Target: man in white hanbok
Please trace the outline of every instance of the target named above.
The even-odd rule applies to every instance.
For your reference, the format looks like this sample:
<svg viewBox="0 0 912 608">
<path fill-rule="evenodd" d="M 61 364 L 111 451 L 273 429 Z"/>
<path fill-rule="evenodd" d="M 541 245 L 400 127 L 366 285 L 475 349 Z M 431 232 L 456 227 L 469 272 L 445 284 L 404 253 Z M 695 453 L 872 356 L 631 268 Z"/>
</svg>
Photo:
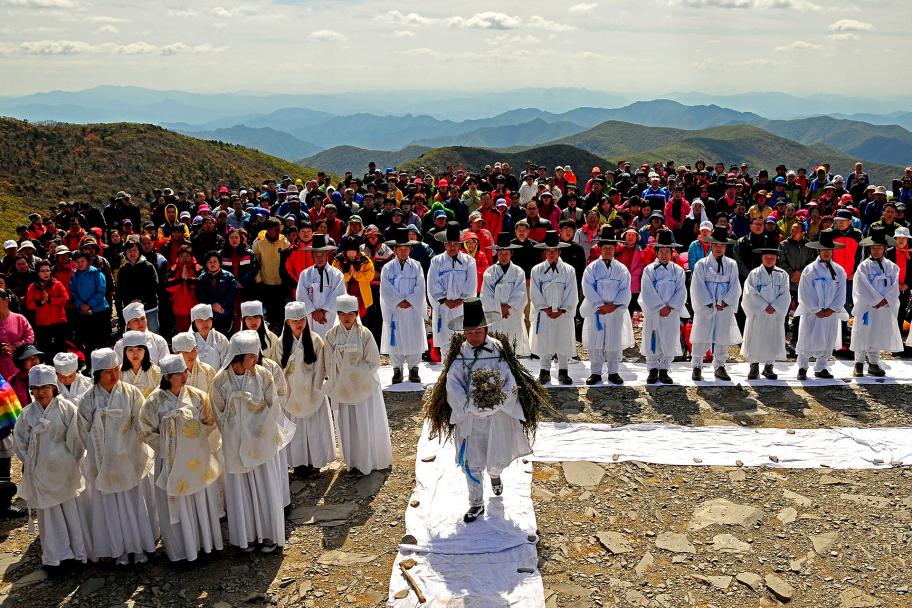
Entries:
<svg viewBox="0 0 912 608">
<path fill-rule="evenodd" d="M 160 359 L 170 353 L 167 342 L 163 337 L 149 330 L 148 331 L 146 315 L 143 305 L 139 302 L 133 302 L 123 308 L 123 315 L 126 326 L 125 331 L 129 330 L 142 332 L 145 335 L 146 343 L 152 363 L 157 364 Z M 124 361 L 123 348 L 123 340 L 121 338 L 115 343 L 114 350 L 121 361 Z"/>
<path fill-rule="evenodd" d="M 201 361 L 216 369 L 220 368 L 228 351 L 228 337 L 213 328 L 213 310 L 210 304 L 198 304 L 193 306 L 190 312 L 191 329 L 196 342 L 198 355 Z"/>
<path fill-rule="evenodd" d="M 815 358 L 815 377 L 832 380 L 833 376 L 829 369 L 829 358 L 835 348 L 842 344 L 841 323 L 848 320 L 849 316 L 845 308 L 846 300 L 846 274 L 844 269 L 833 261 L 833 251 L 846 246 L 835 241 L 837 234 L 831 228 L 819 232 L 817 241 L 807 243 L 807 247 L 818 250 L 818 258 L 806 266 L 802 273 L 798 291 L 798 305 L 793 315 L 801 318 L 796 349 L 798 356 L 798 380 L 803 381 L 807 379 L 807 372 L 811 357 Z"/>
<path fill-rule="evenodd" d="M 776 248 L 759 248 L 752 250 L 754 254 L 761 256 L 761 265 L 750 272 L 745 282 L 741 305 L 746 317 L 744 336 L 741 349 L 741 353 L 750 364 L 747 380 L 756 380 L 760 374 L 759 364 L 764 364 L 762 374 L 765 378 L 774 380 L 778 377 L 774 370 L 773 365 L 776 360 L 785 358 L 785 320 L 791 301 L 788 273 L 776 266 L 780 250 Z"/>
<path fill-rule="evenodd" d="M 75 404 L 81 396 L 92 387 L 92 381 L 87 377 L 79 372 L 79 360 L 76 354 L 69 352 L 61 352 L 54 355 L 53 362 L 57 375 L 57 386 L 61 396 Z"/>
<path fill-rule="evenodd" d="M 477 277 L 476 264 L 473 257 L 460 250 L 461 231 L 457 222 L 449 222 L 445 229 L 433 235 L 438 240 L 444 242 L 445 252 L 432 257 L 427 277 L 427 297 L 432 310 L 432 332 L 434 346 L 440 349 L 443 357 L 450 340 L 451 332 L 448 325 L 450 320 L 462 315 L 462 307 L 464 300 L 477 294 Z"/>
<path fill-rule="evenodd" d="M 605 226 L 595 245 L 600 249 L 600 258 L 587 265 L 583 273 L 581 285 L 584 299 L 579 311 L 583 319 L 582 341 L 587 350 L 590 361 L 590 375 L 585 381 L 589 386 L 602 383 L 602 366 L 607 366 L 607 380 L 613 385 L 621 385 L 624 381 L 618 372 L 624 349 L 635 345 L 629 309 L 631 295 L 631 276 L 629 270 L 622 264 L 614 259 L 615 248 L 618 243 L 610 226 Z"/>
<path fill-rule="evenodd" d="M 500 317 L 489 327 L 489 331 L 502 333 L 512 340 L 515 345 L 516 356 L 527 357 L 531 354 L 527 327 L 524 320 L 523 311 L 528 299 L 528 290 L 523 269 L 512 263 L 513 250 L 520 249 L 521 245 L 512 243 L 512 235 L 508 232 L 502 232 L 497 235 L 497 243 L 490 247 L 496 254 L 496 263 L 490 265 L 484 272 L 480 296 L 484 308 L 500 313 Z"/>
<path fill-rule="evenodd" d="M 741 343 L 741 336 L 735 317 L 742 292 L 738 272 L 738 265 L 735 260 L 726 256 L 726 248 L 735 242 L 728 239 L 727 228 L 718 225 L 706 240 L 711 244 L 711 254 L 698 261 L 693 269 L 690 290 L 694 321 L 691 332 L 692 352 L 691 362 L 693 370 L 691 378 L 695 381 L 702 380 L 703 357 L 708 350 L 712 350 L 715 378 L 730 382 L 730 377 L 725 369 L 729 345 Z"/>
<path fill-rule="evenodd" d="M 395 251 L 395 257 L 384 265 L 380 272 L 379 287 L 382 327 L 380 352 L 389 355 L 393 369 L 392 384 L 403 382 L 403 366 L 409 370 L 408 382 L 420 383 L 418 364 L 422 353 L 428 348 L 424 321 L 427 313 L 425 277 L 421 264 L 410 257 L 411 248 L 419 243 L 408 238 L 409 228 L 396 228 L 394 240 L 386 242 Z"/>
<path fill-rule="evenodd" d="M 672 231 L 664 229 L 657 231 L 654 241 L 649 244 L 656 249 L 656 260 L 644 268 L 640 283 L 639 305 L 644 314 L 640 352 L 646 359 L 648 374 L 646 384 L 673 384 L 669 374 L 670 364 L 674 357 L 682 355 L 680 332 L 680 319 L 690 317 L 686 308 L 687 292 L 684 270 L 677 264 L 671 261 L 673 250 L 681 246 L 674 242 Z"/>
<path fill-rule="evenodd" d="M 531 308 L 531 352 L 540 358 L 539 380 L 543 385 L 551 381 L 550 369 L 552 357 L 556 354 L 558 361 L 558 381 L 565 386 L 573 384 L 568 372 L 568 359 L 576 354 L 575 329 L 574 316 L 579 298 L 575 269 L 560 259 L 560 249 L 570 246 L 560 240 L 558 231 L 546 231 L 544 242 L 535 245 L 536 249 L 544 250 L 545 260 L 532 268 L 530 280 Z"/>
<path fill-rule="evenodd" d="M 881 366 L 881 351 L 903 352 L 903 343 L 896 319 L 899 307 L 899 266 L 884 257 L 887 246 L 895 246 L 895 240 L 880 226 L 872 226 L 868 237 L 860 242 L 860 246 L 869 248 L 870 256 L 857 266 L 852 287 L 854 321 L 852 327 L 850 348 L 854 353 L 854 377 L 864 376 L 864 361 L 868 361 L 868 374 L 881 378 L 887 374 Z"/>
<path fill-rule="evenodd" d="M 299 276 L 296 292 L 296 300 L 304 303 L 307 310 L 309 326 L 313 332 L 323 337 L 335 323 L 336 315 L 335 304 L 336 298 L 346 292 L 345 282 L 342 272 L 328 263 L 330 254 L 336 247 L 327 243 L 325 235 L 315 234 L 310 246 L 303 249 L 312 253 L 314 264 L 303 271 Z"/>
</svg>

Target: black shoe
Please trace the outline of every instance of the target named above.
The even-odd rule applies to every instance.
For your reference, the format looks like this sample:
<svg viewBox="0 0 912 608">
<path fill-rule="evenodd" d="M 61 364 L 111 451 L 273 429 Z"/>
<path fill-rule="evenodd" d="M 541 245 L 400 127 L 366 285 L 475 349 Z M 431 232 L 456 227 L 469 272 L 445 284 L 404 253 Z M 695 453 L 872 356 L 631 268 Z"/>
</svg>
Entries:
<svg viewBox="0 0 912 608">
<path fill-rule="evenodd" d="M 834 377 L 829 370 L 825 369 L 821 371 L 815 371 L 814 375 L 818 378 L 825 379 L 833 379 Z"/>
<path fill-rule="evenodd" d="M 503 492 L 503 485 L 500 477 L 491 477 L 491 482 L 492 490 L 495 496 L 500 496 Z"/>
<path fill-rule="evenodd" d="M 464 523 L 471 523 L 477 520 L 478 517 L 484 513 L 484 506 L 473 506 L 465 513 L 464 518 Z"/>
<path fill-rule="evenodd" d="M 546 385 L 550 383 L 551 379 L 550 371 L 545 370 L 541 370 L 538 379 L 541 384 Z"/>
<path fill-rule="evenodd" d="M 701 381 L 702 379 L 702 372 L 701 368 L 693 368 L 692 375 L 692 380 L 695 381 Z"/>
<path fill-rule="evenodd" d="M 797 376 L 797 380 L 799 381 L 803 381 L 807 380 L 807 369 L 803 368 L 799 368 Z"/>
<path fill-rule="evenodd" d="M 532 354 L 531 353 L 530 357 L 533 360 L 537 360 L 541 358 L 538 355 Z"/>
<path fill-rule="evenodd" d="M 403 376 L 401 368 L 396 368 L 393 373 L 391 384 L 397 384 L 403 382 Z"/>
<path fill-rule="evenodd" d="M 714 374 L 715 378 L 724 381 L 730 381 L 731 379 L 724 367 L 720 367 L 715 369 Z"/>
<path fill-rule="evenodd" d="M 656 384 L 657 380 L 658 382 L 659 370 L 657 369 L 649 369 L 649 372 L 646 381 L 647 384 L 650 385 Z"/>
<path fill-rule="evenodd" d="M 770 380 L 774 380 L 778 379 L 778 375 L 774 372 L 773 365 L 769 364 L 764 366 L 762 374 L 765 378 Z"/>
<path fill-rule="evenodd" d="M 585 384 L 590 386 L 602 383 L 602 376 L 598 374 L 592 374 L 585 380 Z"/>
<path fill-rule="evenodd" d="M 260 553 L 264 554 L 268 554 L 275 553 L 278 549 L 278 545 L 273 542 L 268 540 L 264 540 L 264 542 L 260 545 L 259 549 Z"/>
<path fill-rule="evenodd" d="M 559 370 L 558 375 L 558 380 L 560 384 L 565 385 L 572 385 L 573 382 L 569 375 L 567 370 Z"/>
<path fill-rule="evenodd" d="M 747 377 L 748 380 L 754 380 L 758 379 L 759 375 L 759 363 L 751 363 Z"/>
<path fill-rule="evenodd" d="M 854 363 L 853 376 L 856 377 L 864 377 L 864 363 Z"/>
<path fill-rule="evenodd" d="M 419 383 L 421 382 L 419 374 L 419 370 L 417 366 L 410 368 L 408 379 L 409 383 Z"/>
<path fill-rule="evenodd" d="M 797 353 L 793 344 L 786 343 L 786 349 L 787 355 L 788 357 L 792 357 L 797 356 Z"/>
<path fill-rule="evenodd" d="M 617 373 L 612 373 L 607 376 L 608 381 L 612 384 L 617 385 L 622 385 L 624 382 L 623 378 Z"/>
<path fill-rule="evenodd" d="M 674 383 L 667 370 L 659 370 L 659 374 L 658 379 L 660 383 L 669 385 Z"/>
<path fill-rule="evenodd" d="M 309 465 L 301 465 L 293 468 L 295 477 L 302 480 L 309 479 L 319 476 L 320 469 Z"/>
<path fill-rule="evenodd" d="M 886 376 L 886 371 L 877 364 L 868 364 L 868 374 L 875 377 L 882 377 Z"/>
<path fill-rule="evenodd" d="M 27 516 L 27 510 L 11 505 L 5 509 L 0 512 L 0 519 L 11 519 L 23 517 Z"/>
</svg>

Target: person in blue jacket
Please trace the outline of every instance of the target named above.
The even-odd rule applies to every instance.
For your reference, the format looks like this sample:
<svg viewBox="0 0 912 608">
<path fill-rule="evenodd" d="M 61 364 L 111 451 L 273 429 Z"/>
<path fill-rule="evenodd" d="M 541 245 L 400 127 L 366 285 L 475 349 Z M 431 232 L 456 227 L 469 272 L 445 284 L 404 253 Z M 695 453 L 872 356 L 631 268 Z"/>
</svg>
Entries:
<svg viewBox="0 0 912 608">
<path fill-rule="evenodd" d="M 213 310 L 213 325 L 216 330 L 227 336 L 231 334 L 234 316 L 234 302 L 238 287 L 235 277 L 229 272 L 221 268 L 221 254 L 214 250 L 206 253 L 202 259 L 205 269 L 197 278 L 196 289 L 196 296 L 199 303 L 211 305 Z"/>
<path fill-rule="evenodd" d="M 103 273 L 91 264 L 88 255 L 82 251 L 77 251 L 72 254 L 76 268 L 71 278 L 69 288 L 72 301 L 77 313 L 76 328 L 77 337 L 86 354 L 111 344 L 111 308 L 106 298 L 106 280 Z"/>
</svg>

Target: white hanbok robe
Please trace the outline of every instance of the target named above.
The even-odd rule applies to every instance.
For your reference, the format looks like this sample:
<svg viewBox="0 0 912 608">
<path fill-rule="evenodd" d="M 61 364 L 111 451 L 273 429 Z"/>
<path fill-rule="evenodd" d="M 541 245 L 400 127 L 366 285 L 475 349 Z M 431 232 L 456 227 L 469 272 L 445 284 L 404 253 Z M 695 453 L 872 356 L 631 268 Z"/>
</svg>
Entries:
<svg viewBox="0 0 912 608">
<path fill-rule="evenodd" d="M 230 366 L 219 372 L 213 380 L 210 397 L 222 436 L 223 446 L 224 477 L 230 542 L 243 549 L 255 542 L 271 541 L 281 546 L 285 544 L 284 508 L 288 491 L 288 474 L 281 455 L 294 433 L 294 425 L 285 417 L 276 390 L 273 374 L 264 367 L 257 365 L 242 375 L 237 375 Z"/>
<path fill-rule="evenodd" d="M 853 280 L 853 314 L 855 318 L 852 327 L 850 348 L 854 353 L 878 351 L 899 352 L 903 350 L 903 344 L 897 320 L 899 305 L 899 267 L 893 262 L 884 258 L 880 260 L 880 264 L 872 258 L 867 258 L 858 265 Z M 874 308 L 884 298 L 888 304 L 880 308 Z"/>
<path fill-rule="evenodd" d="M 440 348 L 442 354 L 447 351 L 452 333 L 448 326 L 448 321 L 463 315 L 463 307 L 459 306 L 451 309 L 442 303 L 441 300 L 463 300 L 477 295 L 477 275 L 475 259 L 463 252 L 459 252 L 455 259 L 444 252 L 435 256 L 431 260 L 427 277 L 427 298 L 432 310 L 432 329 L 434 346 Z"/>
<path fill-rule="evenodd" d="M 349 331 L 339 323 L 327 333 L 324 349 L 324 357 L 327 367 L 326 392 L 331 401 L 345 463 L 349 469 L 355 469 L 365 474 L 390 467 L 392 463 L 392 449 L 390 432 L 386 410 L 377 370 L 380 364 L 379 352 L 371 332 L 357 322 Z"/>
<path fill-rule="evenodd" d="M 546 261 L 532 267 L 530 281 L 531 303 L 531 352 L 540 357 L 549 357 L 553 354 L 576 356 L 575 327 L 574 317 L 579 298 L 575 269 L 559 259 L 556 264 L 556 272 L 551 270 L 550 264 Z M 549 307 L 553 310 L 565 310 L 564 314 L 555 319 L 549 318 L 543 311 Z"/>
<path fill-rule="evenodd" d="M 60 392 L 60 396 L 74 403 L 78 402 L 79 398 L 92 387 L 92 380 L 81 373 L 77 373 L 75 378 L 69 387 L 61 383 L 58 378 L 57 387 Z"/>
<path fill-rule="evenodd" d="M 528 296 L 524 270 L 512 262 L 505 274 L 499 263 L 494 263 L 485 270 L 482 280 L 480 296 L 485 310 L 493 311 L 500 314 L 502 303 L 510 306 L 510 318 L 500 318 L 488 328 L 489 332 L 500 332 L 508 336 L 515 341 L 515 351 L 517 356 L 523 357 L 531 354 L 528 332 L 524 320 L 524 309 Z"/>
<path fill-rule="evenodd" d="M 161 372 L 159 367 L 153 363 L 148 370 L 144 370 L 140 369 L 139 373 L 135 373 L 132 369 L 125 370 L 121 372 L 121 380 L 125 383 L 136 387 L 142 391 L 143 398 L 147 398 L 153 390 L 159 388 L 161 377 Z"/>
<path fill-rule="evenodd" d="M 157 365 L 161 358 L 171 354 L 168 343 L 162 336 L 147 330 L 145 336 L 146 345 L 149 351 L 150 359 L 152 363 Z M 124 361 L 123 342 L 122 338 L 115 343 L 114 349 L 117 354 L 120 361 Z"/>
<path fill-rule="evenodd" d="M 83 395 L 78 405 L 80 435 L 87 452 L 83 465 L 83 473 L 87 481 L 91 510 L 90 520 L 92 559 L 107 557 L 115 558 L 121 564 L 127 563 L 131 552 L 139 562 L 145 560 L 144 552 L 154 552 L 159 531 L 157 524 L 152 471 L 153 465 L 151 449 L 140 440 L 138 419 L 144 400 L 141 390 L 122 381 L 116 383 L 109 394 L 97 384 Z"/>
<path fill-rule="evenodd" d="M 207 395 L 198 389 L 186 385 L 176 397 L 169 391 L 157 389 L 147 398 L 140 412 L 139 425 L 141 439 L 156 453 L 155 490 L 159 524 L 168 558 L 172 561 L 184 560 L 194 561 L 201 550 L 206 553 L 223 548 L 220 519 L 222 512 L 218 480 L 222 471 L 217 452 L 212 447 L 211 435 L 218 433 L 213 412 Z"/>
<path fill-rule="evenodd" d="M 204 339 L 198 332 L 194 331 L 193 334 L 195 338 L 198 355 L 199 360 L 215 369 L 220 369 L 229 350 L 229 339 L 221 333 L 214 329 L 210 329 L 208 336 Z"/>
<path fill-rule="evenodd" d="M 287 385 L 287 395 L 283 402 L 287 417 L 295 424 L 296 430 L 285 450 L 287 462 L 293 467 L 310 465 L 319 469 L 335 459 L 335 439 L 329 403 L 323 388 L 326 371 L 322 338 L 315 333 L 310 332 L 317 361 L 310 364 L 304 363 L 304 353 L 301 339 L 294 339 L 292 346 L 292 352 L 283 371 L 283 380 Z M 284 353 L 281 339 L 277 345 L 276 354 L 280 363 Z"/>
<path fill-rule="evenodd" d="M 51 400 L 46 409 L 34 401 L 22 410 L 13 431 L 14 448 L 22 463 L 22 479 L 18 486 L 18 495 L 28 503 L 31 529 L 31 509 L 37 510 L 43 565 L 54 566 L 70 559 L 86 562 L 91 556 L 88 502 L 82 494 L 85 488 L 85 483 L 80 467 L 85 451 L 78 427 L 78 411 L 76 405 L 59 396 Z"/>
<path fill-rule="evenodd" d="M 628 307 L 631 299 L 631 276 L 627 268 L 616 260 L 612 260 L 609 268 L 601 258 L 588 264 L 582 276 L 582 290 L 584 299 L 580 308 L 583 324 L 582 342 L 589 352 L 599 351 L 604 352 L 622 351 L 635 345 L 632 325 Z M 598 314 L 597 309 L 607 303 L 614 303 L 617 307 L 612 313 Z"/>
<path fill-rule="evenodd" d="M 347 293 L 343 275 L 341 271 L 327 263 L 323 268 L 322 288 L 320 270 L 315 266 L 311 266 L 300 273 L 296 293 L 296 300 L 304 303 L 308 318 L 308 325 L 312 331 L 323 337 L 334 325 L 337 317 L 336 306 L 336 298 Z M 313 320 L 313 312 L 321 309 L 326 311 L 326 322 L 321 324 Z"/>
<path fill-rule="evenodd" d="M 513 460 L 531 453 L 531 447 L 521 425 L 526 418 L 517 397 L 515 377 L 501 354 L 501 343 L 497 340 L 488 336 L 475 357 L 475 348 L 465 341 L 458 356 L 453 362 L 446 376 L 447 401 L 452 409 L 450 423 L 455 425 L 454 440 L 458 454 L 462 453 L 465 457 L 460 464 L 469 469 L 477 480 L 481 471 L 488 470 L 489 475 L 498 476 Z M 490 409 L 478 409 L 472 395 L 472 371 L 484 368 L 498 371 L 503 379 L 505 399 L 502 404 Z"/>
<path fill-rule="evenodd" d="M 682 355 L 680 336 L 680 319 L 690 317 L 686 307 L 687 293 L 684 269 L 673 262 L 668 262 L 664 267 L 656 260 L 644 268 L 641 278 L 638 302 L 644 314 L 640 352 L 645 357 L 660 359 L 670 359 Z M 660 312 L 666 305 L 672 309 L 668 316 L 662 317 Z"/>
<path fill-rule="evenodd" d="M 834 348 L 841 346 L 841 321 L 848 321 L 849 315 L 845 309 L 846 297 L 846 272 L 837 262 L 832 262 L 832 268 L 836 275 L 835 280 L 826 265 L 819 258 L 804 268 L 798 287 L 798 305 L 793 315 L 800 317 L 799 334 L 795 351 L 814 356 L 831 354 Z M 828 308 L 835 313 L 827 318 L 818 318 L 815 313 Z"/>
<path fill-rule="evenodd" d="M 742 290 L 738 274 L 737 261 L 727 257 L 722 257 L 722 273 L 719 272 L 717 259 L 712 254 L 698 261 L 693 271 L 690 288 L 691 302 L 693 309 L 693 324 L 691 332 L 691 344 L 715 344 L 722 348 L 741 342 L 742 337 L 735 318 Z M 722 310 L 717 310 L 715 306 L 724 303 L 728 305 Z"/>
<path fill-rule="evenodd" d="M 751 363 L 765 363 L 786 358 L 785 343 L 785 320 L 791 301 L 788 273 L 776 266 L 770 274 L 762 264 L 750 272 L 745 282 L 741 305 L 746 317 L 744 336 L 740 353 Z M 766 312 L 767 306 L 772 306 L 776 311 L 770 315 Z"/>
<path fill-rule="evenodd" d="M 216 373 L 216 369 L 204 363 L 197 358 L 192 368 L 188 369 L 188 374 L 187 385 L 194 387 L 208 394 L 213 380 Z"/>
<path fill-rule="evenodd" d="M 423 353 L 427 348 L 426 330 L 424 322 L 427 310 L 425 277 L 420 263 L 410 258 L 401 266 L 397 258 L 393 258 L 382 267 L 380 274 L 380 283 L 379 288 L 381 313 L 383 322 L 380 349 L 383 354 L 394 354 L 413 355 Z M 408 308 L 402 308 L 398 306 L 404 300 L 412 305 Z"/>
</svg>

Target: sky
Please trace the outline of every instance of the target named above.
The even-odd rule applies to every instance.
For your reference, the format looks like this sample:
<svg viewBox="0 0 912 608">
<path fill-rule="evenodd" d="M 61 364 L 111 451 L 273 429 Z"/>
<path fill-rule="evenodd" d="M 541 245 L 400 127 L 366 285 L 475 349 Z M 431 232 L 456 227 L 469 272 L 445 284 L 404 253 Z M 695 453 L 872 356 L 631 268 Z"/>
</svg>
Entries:
<svg viewBox="0 0 912 608">
<path fill-rule="evenodd" d="M 912 11 L 907 1 L 863 0 L 604 0 L 558 2 L 537 0 L 486 2 L 481 1 L 401 3 L 394 0 L 314 0 L 210 0 L 202 1 L 0 0 L 0 95 L 7 96 L 54 90 L 79 90 L 106 83 L 201 92 L 256 91 L 306 93 L 396 89 L 503 90 L 524 87 L 578 87 L 650 96 L 670 91 L 696 91 L 719 94 L 753 91 L 779 91 L 801 95 L 820 93 L 882 97 L 912 94 L 912 79 L 903 77 L 912 45 L 906 24 Z"/>
</svg>

